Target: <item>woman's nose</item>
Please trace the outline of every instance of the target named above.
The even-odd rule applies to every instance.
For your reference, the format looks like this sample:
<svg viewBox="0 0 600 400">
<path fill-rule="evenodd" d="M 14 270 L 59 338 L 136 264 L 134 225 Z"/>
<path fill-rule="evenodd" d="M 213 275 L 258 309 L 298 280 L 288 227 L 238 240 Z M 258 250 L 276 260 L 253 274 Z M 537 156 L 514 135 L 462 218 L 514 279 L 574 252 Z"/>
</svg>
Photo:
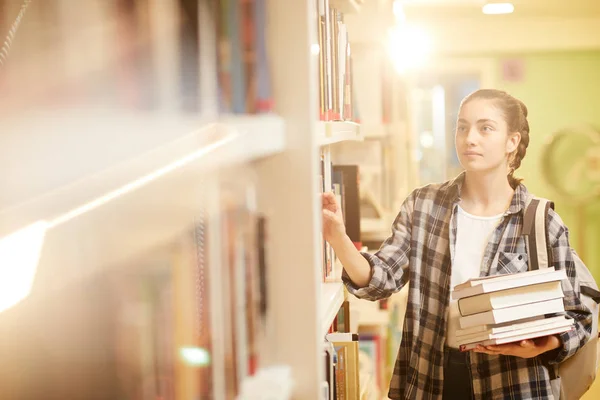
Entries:
<svg viewBox="0 0 600 400">
<path fill-rule="evenodd" d="M 474 145 L 476 142 L 476 140 L 478 133 L 476 129 L 477 128 L 472 128 L 468 130 L 465 140 L 468 145 Z"/>
</svg>

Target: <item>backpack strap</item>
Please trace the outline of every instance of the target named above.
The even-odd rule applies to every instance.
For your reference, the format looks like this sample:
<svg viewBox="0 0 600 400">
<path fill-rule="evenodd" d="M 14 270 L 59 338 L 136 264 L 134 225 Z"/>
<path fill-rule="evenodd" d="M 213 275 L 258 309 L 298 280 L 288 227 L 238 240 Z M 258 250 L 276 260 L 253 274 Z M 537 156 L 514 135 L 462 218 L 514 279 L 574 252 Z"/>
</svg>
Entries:
<svg viewBox="0 0 600 400">
<path fill-rule="evenodd" d="M 580 288 L 580 290 L 581 294 L 585 295 L 591 298 L 592 298 L 595 303 L 600 304 L 600 291 L 598 291 L 588 286 L 583 286 L 583 284 Z M 600 332 L 599 335 L 600 337 Z"/>
<path fill-rule="evenodd" d="M 523 224 L 522 233 L 526 238 L 526 243 L 530 270 L 536 270 L 540 268 L 547 268 L 550 264 L 550 255 L 547 243 L 547 235 L 546 231 L 548 210 L 551 208 L 554 209 L 554 203 L 546 199 L 530 197 L 527 201 L 523 216 Z"/>
</svg>

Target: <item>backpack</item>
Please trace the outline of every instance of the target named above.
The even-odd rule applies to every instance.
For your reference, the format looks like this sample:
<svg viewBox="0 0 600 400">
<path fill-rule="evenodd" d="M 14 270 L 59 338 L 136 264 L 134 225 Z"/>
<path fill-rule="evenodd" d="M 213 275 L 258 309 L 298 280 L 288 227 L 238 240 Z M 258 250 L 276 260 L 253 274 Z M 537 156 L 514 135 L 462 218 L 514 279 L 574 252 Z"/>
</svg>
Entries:
<svg viewBox="0 0 600 400">
<path fill-rule="evenodd" d="M 577 277 L 580 283 L 580 300 L 591 312 L 593 317 L 591 334 L 586 344 L 582 347 L 572 356 L 558 365 L 554 372 L 555 377 L 552 381 L 552 389 L 556 399 L 565 400 L 578 400 L 590 387 L 595 379 L 599 364 L 600 357 L 598 353 L 598 317 L 600 297 L 600 291 L 591 273 L 573 249 L 571 249 L 573 259 L 575 263 Z M 522 236 L 525 235 L 530 270 L 548 267 L 551 262 L 551 254 L 547 245 L 547 217 L 549 208 L 555 206 L 549 200 L 538 198 L 530 198 L 527 203 L 524 215 Z"/>
</svg>

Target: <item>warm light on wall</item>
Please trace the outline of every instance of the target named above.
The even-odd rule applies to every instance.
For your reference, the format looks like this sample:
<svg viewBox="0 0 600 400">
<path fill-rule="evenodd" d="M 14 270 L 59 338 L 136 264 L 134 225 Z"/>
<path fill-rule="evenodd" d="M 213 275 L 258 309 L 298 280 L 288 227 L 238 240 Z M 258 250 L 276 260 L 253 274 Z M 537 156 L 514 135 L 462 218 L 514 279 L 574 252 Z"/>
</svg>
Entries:
<svg viewBox="0 0 600 400">
<path fill-rule="evenodd" d="M 390 29 L 388 36 L 388 51 L 395 68 L 399 73 L 403 73 L 415 68 L 422 66 L 428 59 L 432 50 L 432 43 L 428 33 L 418 27 L 405 24 Z"/>
<path fill-rule="evenodd" d="M 494 15 L 503 14 L 511 14 L 514 10 L 514 5 L 510 3 L 488 3 L 483 6 L 482 10 L 484 14 Z"/>
</svg>

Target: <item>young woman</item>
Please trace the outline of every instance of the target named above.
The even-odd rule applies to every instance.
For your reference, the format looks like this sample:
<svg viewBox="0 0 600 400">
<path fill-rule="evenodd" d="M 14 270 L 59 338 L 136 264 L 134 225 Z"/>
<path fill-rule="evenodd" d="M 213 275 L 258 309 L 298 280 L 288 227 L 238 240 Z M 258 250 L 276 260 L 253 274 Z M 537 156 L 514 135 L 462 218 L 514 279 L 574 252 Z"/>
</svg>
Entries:
<svg viewBox="0 0 600 400">
<path fill-rule="evenodd" d="M 526 105 L 504 92 L 496 90 L 479 90 L 466 97 L 461 104 L 456 129 L 456 151 L 464 172 L 453 180 L 416 189 L 405 200 L 392 226 L 392 234 L 375 254 L 359 253 L 346 235 L 340 208 L 332 194 L 323 195 L 324 234 L 344 266 L 343 279 L 349 291 L 358 297 L 374 301 L 387 297 L 409 284 L 408 302 L 401 345 L 390 386 L 389 398 L 398 399 L 552 399 L 551 381 L 555 365 L 573 355 L 589 335 L 592 320 L 590 312 L 579 300 L 579 284 L 569 246 L 568 230 L 557 213 L 550 209 L 547 229 L 554 268 L 566 270 L 569 279 L 563 285 L 565 310 L 575 321 L 575 329 L 563 334 L 497 346 L 480 347 L 471 352 L 460 352 L 453 334 L 457 327 L 458 315 L 456 303 L 450 300 L 450 288 L 474 277 L 507 273 L 524 272 L 528 269 L 525 241 L 520 235 L 524 210 L 529 194 L 526 188 L 513 174 L 520 165 L 529 143 L 529 128 Z"/>
</svg>

